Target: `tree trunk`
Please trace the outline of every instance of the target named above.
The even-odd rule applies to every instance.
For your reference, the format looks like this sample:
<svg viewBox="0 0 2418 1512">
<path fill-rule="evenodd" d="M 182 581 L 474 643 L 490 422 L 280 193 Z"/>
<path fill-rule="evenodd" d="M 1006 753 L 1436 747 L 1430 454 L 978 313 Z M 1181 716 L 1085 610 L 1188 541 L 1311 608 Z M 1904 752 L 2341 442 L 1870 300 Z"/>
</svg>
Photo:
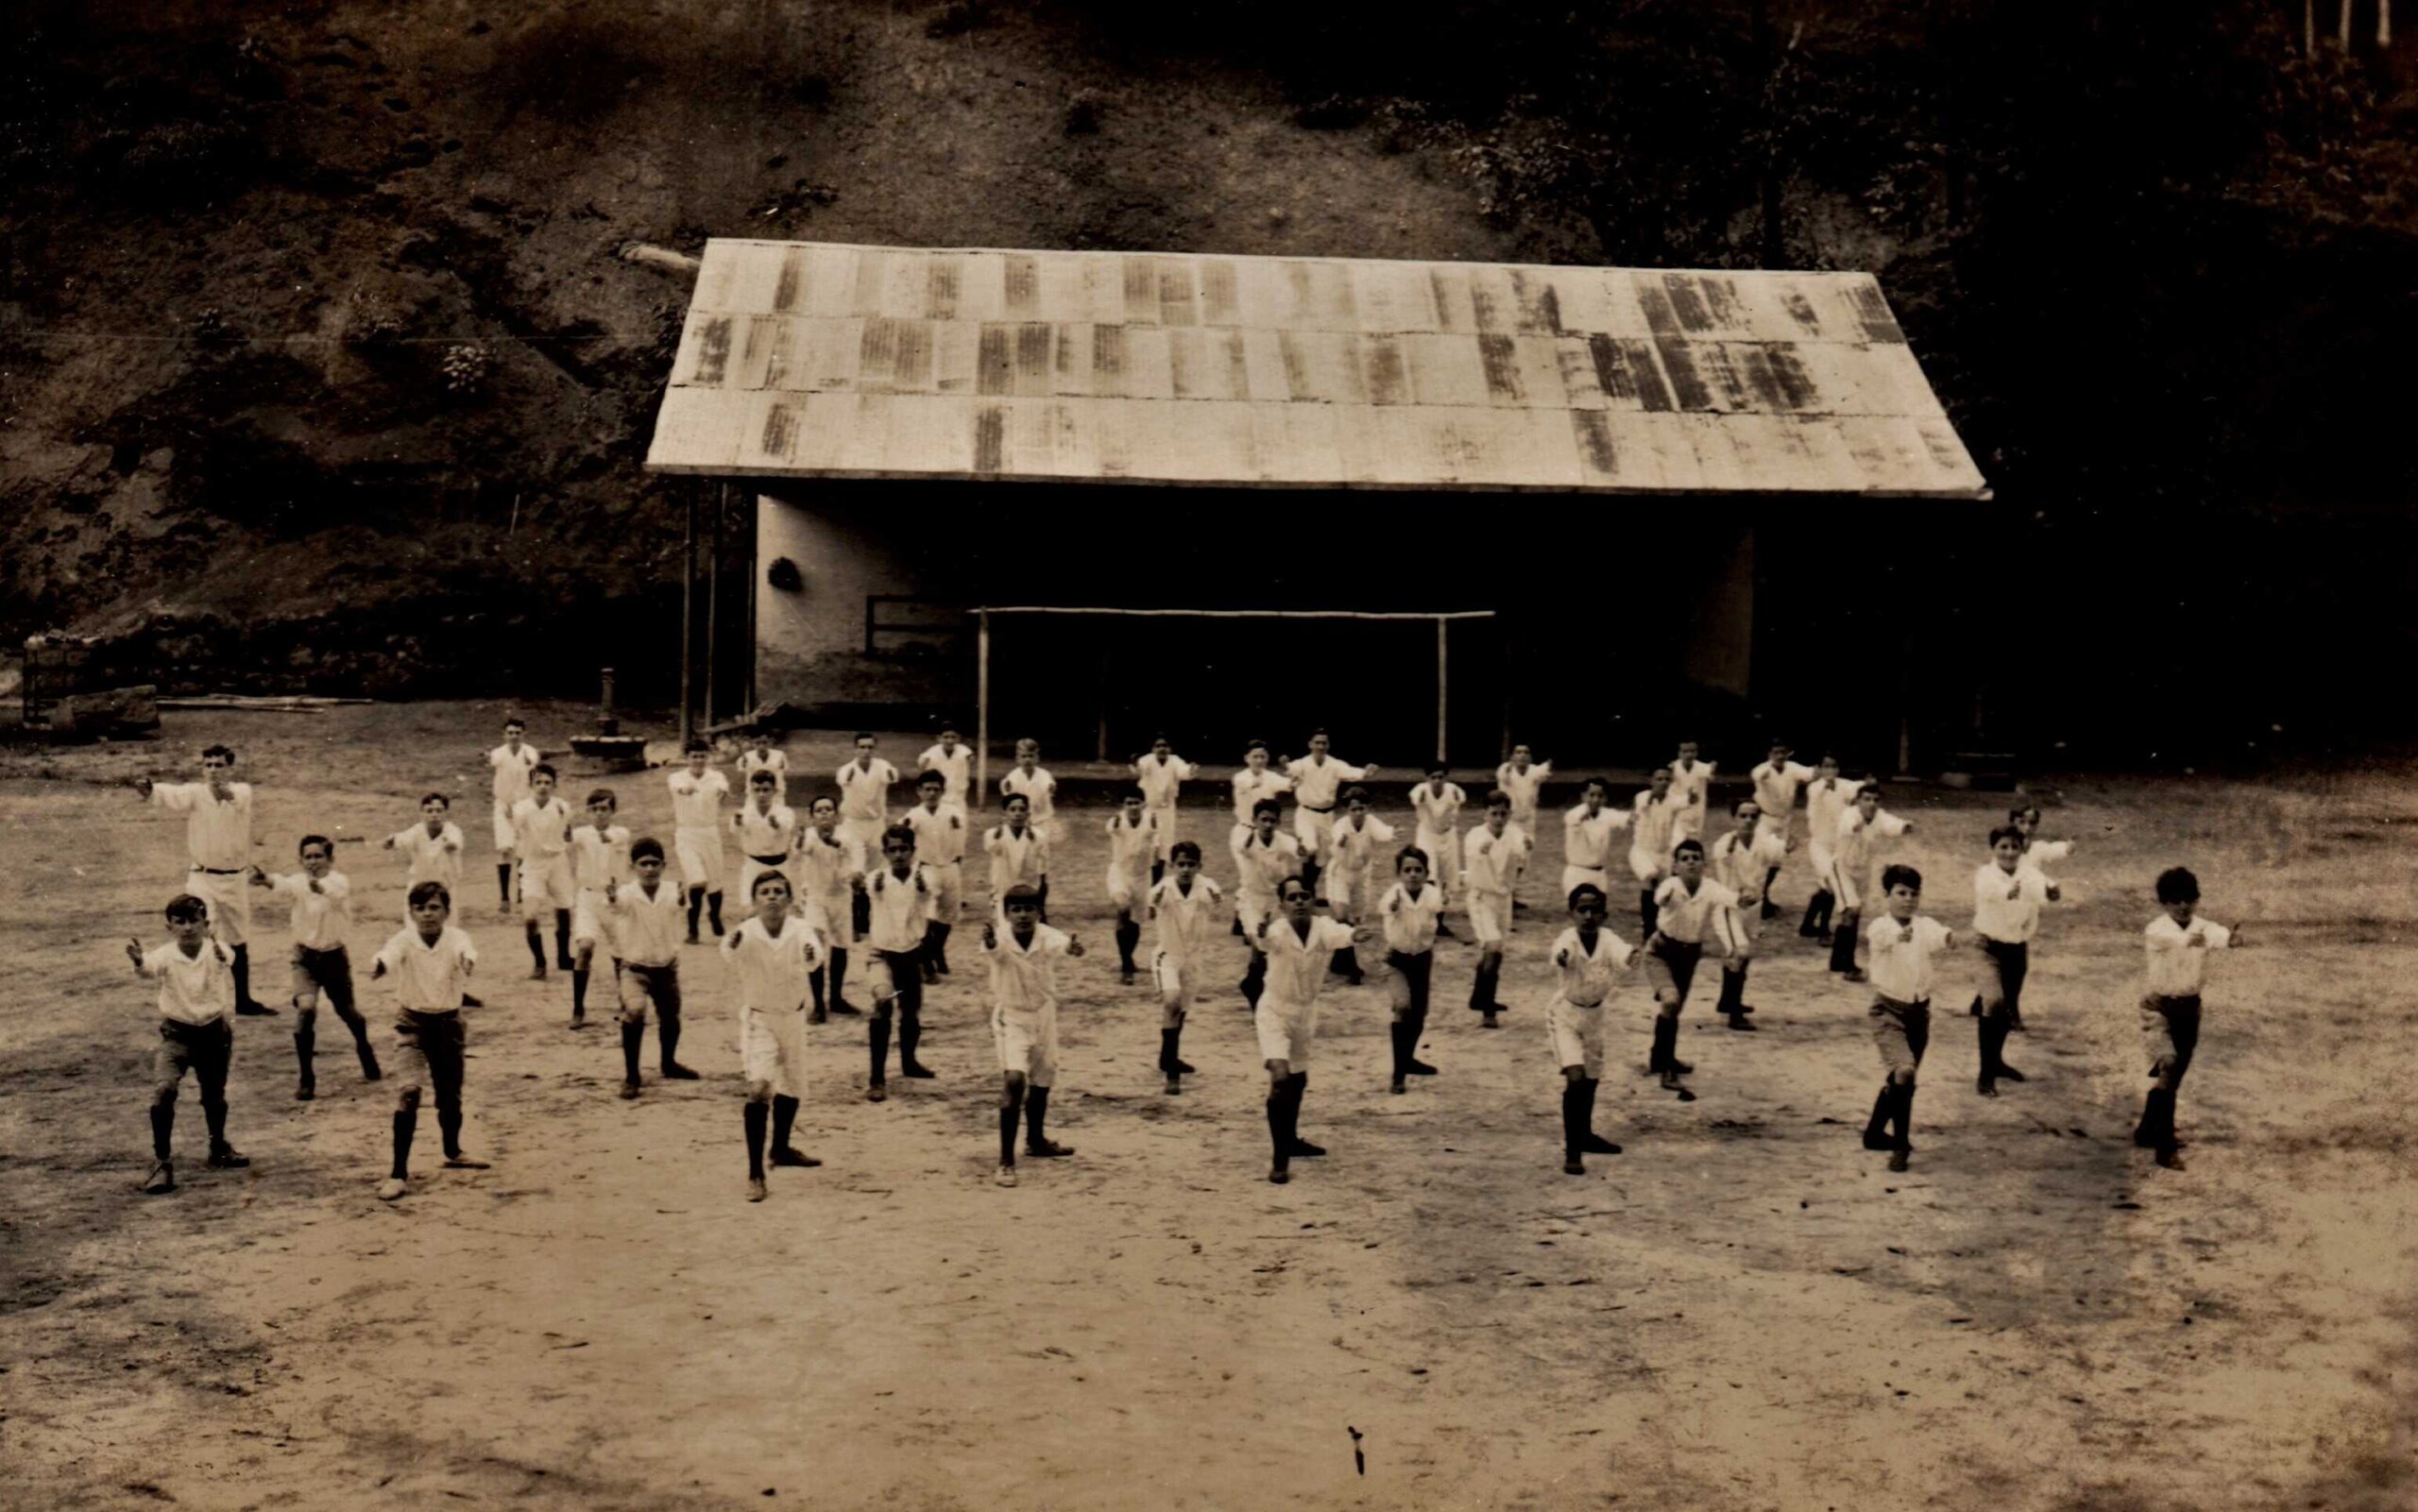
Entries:
<svg viewBox="0 0 2418 1512">
<path fill-rule="evenodd" d="M 2316 42 L 2315 0 L 2304 0 L 2304 57 L 2314 57 Z"/>
<path fill-rule="evenodd" d="M 2339 0 L 2337 42 L 2339 49 L 2346 52 L 2350 49 L 2352 37 L 2354 0 Z"/>
<path fill-rule="evenodd" d="M 2377 9 L 2376 44 L 2380 50 L 2389 48 L 2392 44 L 2392 0 L 2378 0 Z"/>
</svg>

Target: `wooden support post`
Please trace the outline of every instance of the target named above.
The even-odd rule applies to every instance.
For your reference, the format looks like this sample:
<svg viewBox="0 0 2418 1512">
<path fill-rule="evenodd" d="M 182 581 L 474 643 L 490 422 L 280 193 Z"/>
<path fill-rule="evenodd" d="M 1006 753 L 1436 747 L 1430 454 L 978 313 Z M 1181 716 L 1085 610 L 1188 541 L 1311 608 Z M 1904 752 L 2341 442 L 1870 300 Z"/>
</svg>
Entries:
<svg viewBox="0 0 2418 1512">
<path fill-rule="evenodd" d="M 679 683 L 680 694 L 679 737 L 683 749 L 693 737 L 695 727 L 691 687 L 694 636 L 693 610 L 696 544 L 697 486 L 683 489 L 686 500 L 684 529 L 684 575 L 682 584 Z"/>
<path fill-rule="evenodd" d="M 717 681 L 719 640 L 718 588 L 724 554 L 724 518 L 726 509 L 728 484 L 717 484 L 712 510 L 709 553 L 706 580 L 705 660 L 704 678 L 704 725 L 710 730 L 718 719 Z"/>
<path fill-rule="evenodd" d="M 1097 760 L 1106 764 L 1110 759 L 1110 721 L 1109 703 L 1113 685 L 1110 649 L 1113 637 L 1102 636 L 1098 659 L 1097 706 Z"/>
<path fill-rule="evenodd" d="M 990 728 L 990 666 L 991 634 L 989 610 L 978 610 L 977 687 L 977 739 L 975 743 L 976 778 L 974 790 L 969 796 L 969 807 L 977 817 L 986 810 L 989 800 L 988 765 L 991 742 Z"/>
<path fill-rule="evenodd" d="M 1449 621 L 1440 616 L 1436 620 L 1437 641 L 1437 697 L 1436 760 L 1439 764 L 1447 764 L 1449 733 L 1448 664 Z"/>
<path fill-rule="evenodd" d="M 746 648 L 744 685 L 745 705 L 750 712 L 760 705 L 758 677 L 758 592 L 763 570 L 759 553 L 760 533 L 757 524 L 761 506 L 751 501 L 744 527 L 746 534 L 747 586 L 744 602 Z"/>
</svg>

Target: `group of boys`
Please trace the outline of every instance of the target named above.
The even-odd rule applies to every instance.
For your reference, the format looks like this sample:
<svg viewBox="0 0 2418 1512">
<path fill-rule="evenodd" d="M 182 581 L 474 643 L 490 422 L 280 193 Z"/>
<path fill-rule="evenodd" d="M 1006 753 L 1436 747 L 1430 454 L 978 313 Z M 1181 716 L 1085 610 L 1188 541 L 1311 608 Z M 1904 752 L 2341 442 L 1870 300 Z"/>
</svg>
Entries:
<svg viewBox="0 0 2418 1512">
<path fill-rule="evenodd" d="M 665 1079 L 695 1079 L 675 1055 L 681 1032 L 680 945 L 718 938 L 738 1010 L 750 1200 L 764 1198 L 766 1167 L 819 1165 L 791 1142 L 804 1090 L 805 1026 L 861 1012 L 843 994 L 850 950 L 871 950 L 867 1100 L 883 1102 L 894 1028 L 902 1076 L 920 1079 L 922 987 L 948 974 L 946 944 L 962 907 L 970 751 L 950 730 L 918 759 L 917 802 L 894 824 L 888 798 L 901 777 L 866 733 L 802 823 L 787 805 L 788 757 L 760 737 L 738 762 L 746 795 L 725 823 L 728 783 L 701 741 L 669 775 L 674 844 L 630 835 L 608 788 L 589 793 L 582 824 L 555 791 L 558 778 L 513 720 L 490 760 L 501 905 L 521 916 L 536 979 L 548 976 L 548 914 L 555 966 L 571 974 L 571 1028 L 584 1028 L 590 975 L 603 946 L 620 1004 L 624 1098 L 639 1097 L 645 1029 L 653 1013 Z M 1754 1028 L 1744 987 L 1803 796 L 1816 881 L 1799 932 L 1831 944 L 1831 969 L 1874 990 L 1871 1016 L 1885 1076 L 1863 1140 L 1903 1170 L 1937 955 L 1966 942 L 1983 952 L 1977 1092 L 2024 1079 L 2004 1059 L 2042 907 L 2059 894 L 2040 868 L 2070 848 L 2034 839 L 2038 810 L 2018 807 L 1976 873 L 1973 929 L 1956 933 L 1919 914 L 1920 874 L 1877 861 L 1876 843 L 1913 827 L 1882 808 L 1876 782 L 1843 778 L 1833 758 L 1807 768 L 1776 744 L 1710 849 L 1701 839 L 1713 766 L 1688 745 L 1621 809 L 1595 777 L 1565 816 L 1561 897 L 1573 921 L 1549 949 L 1557 987 L 1542 1015 L 1563 1081 L 1564 1170 L 1582 1175 L 1584 1155 L 1620 1152 L 1592 1126 L 1608 1039 L 1605 1006 L 1622 974 L 1643 967 L 1657 1003 L 1647 1069 L 1681 1101 L 1694 1100 L 1677 1049 L 1679 1016 L 1705 955 L 1721 961 L 1720 1014 L 1738 1031 Z M 1299 1133 L 1321 993 L 1329 977 L 1388 978 L 1393 1094 L 1437 1069 L 1418 1057 L 1454 882 L 1478 954 L 1468 1005 L 1490 1029 L 1505 1009 L 1495 994 L 1551 766 L 1517 746 L 1484 800 L 1485 821 L 1460 832 L 1466 795 L 1439 766 L 1412 790 L 1416 843 L 1400 849 L 1362 787 L 1378 770 L 1336 759 L 1321 730 L 1303 757 L 1272 765 L 1265 742 L 1252 742 L 1233 781 L 1234 927 L 1251 949 L 1242 984 L 1267 1073 L 1271 1182 L 1289 1181 L 1291 1161 L 1325 1153 Z M 350 1034 L 366 1081 L 384 1077 L 355 1000 L 346 946 L 351 892 L 325 836 L 304 837 L 297 874 L 270 876 L 250 862 L 251 788 L 233 779 L 234 753 L 213 744 L 196 784 L 136 784 L 148 801 L 186 816 L 193 870 L 167 911 L 171 943 L 128 951 L 140 975 L 160 982 L 161 1043 L 152 1113 L 155 1163 L 144 1190 L 171 1191 L 174 1104 L 188 1068 L 200 1085 L 213 1168 L 247 1165 L 224 1134 L 232 1015 L 276 1013 L 249 993 L 248 888 L 290 897 L 298 1099 L 313 1098 L 315 1009 L 322 996 Z M 998 1182 L 1014 1185 L 1019 1131 L 1027 1156 L 1070 1155 L 1045 1130 L 1058 1056 L 1056 960 L 1085 952 L 1047 920 L 1057 784 L 1027 739 L 999 785 L 1000 823 L 983 833 L 993 909 L 981 936 L 1002 1083 Z M 423 1075 L 434 1093 L 448 1167 L 483 1169 L 461 1147 L 463 1022 L 477 953 L 451 916 L 465 847 L 444 794 L 426 795 L 418 823 L 384 840 L 408 859 L 406 922 L 373 957 L 371 976 L 396 981 L 399 1041 L 415 1071 L 397 1091 L 386 1200 L 405 1195 Z M 1158 928 L 1149 969 L 1162 1004 L 1159 1069 L 1169 1096 L 1183 1093 L 1182 1030 L 1210 972 L 1226 894 L 1202 873 L 1200 845 L 1177 837 L 1181 787 L 1200 774 L 1161 739 L 1132 763 L 1134 781 L 1105 827 L 1121 981 L 1134 983 L 1144 923 Z M 2143 1018 L 2154 1081 L 2135 1138 L 2177 1167 L 2174 1096 L 2197 1043 L 2203 952 L 2241 941 L 2196 916 L 2197 882 L 2179 867 L 2159 877 Z M 1634 950 L 1609 927 L 1613 834 L 1625 831 L 1643 943 Z M 736 832 L 744 920 L 723 923 L 724 843 Z M 1281 832 L 1286 792 L 1295 798 L 1292 834 Z"/>
</svg>

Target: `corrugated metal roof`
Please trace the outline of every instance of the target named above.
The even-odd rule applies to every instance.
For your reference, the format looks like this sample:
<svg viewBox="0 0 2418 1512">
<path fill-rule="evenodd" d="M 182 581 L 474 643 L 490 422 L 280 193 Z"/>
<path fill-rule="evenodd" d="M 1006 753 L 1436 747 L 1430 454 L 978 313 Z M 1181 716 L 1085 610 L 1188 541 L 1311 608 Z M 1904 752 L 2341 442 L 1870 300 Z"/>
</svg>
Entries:
<svg viewBox="0 0 2418 1512">
<path fill-rule="evenodd" d="M 1971 498 L 1987 494 L 1870 274 L 1779 271 L 1695 271 L 1076 251 L 948 250 L 718 239 L 708 243 L 647 462 L 656 470 L 711 474 L 1085 481 L 1275 486 L 1615 492 L 1818 492 Z"/>
</svg>

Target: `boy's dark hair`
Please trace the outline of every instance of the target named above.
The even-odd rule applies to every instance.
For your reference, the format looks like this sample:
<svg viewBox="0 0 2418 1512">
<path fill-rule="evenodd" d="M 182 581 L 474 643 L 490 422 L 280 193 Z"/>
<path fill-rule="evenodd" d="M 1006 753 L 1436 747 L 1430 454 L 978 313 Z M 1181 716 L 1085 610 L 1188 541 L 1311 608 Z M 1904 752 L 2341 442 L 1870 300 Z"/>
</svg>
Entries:
<svg viewBox="0 0 2418 1512">
<path fill-rule="evenodd" d="M 2042 813 L 2038 804 L 2027 802 L 2010 807 L 2007 818 L 2012 822 L 2018 821 L 2027 816 L 2038 817 Z"/>
<path fill-rule="evenodd" d="M 1246 756 L 1252 751 L 1269 752 L 1270 748 L 1266 740 L 1254 739 L 1247 741 L 1244 748 Z"/>
<path fill-rule="evenodd" d="M 652 858 L 660 860 L 665 858 L 664 847 L 659 841 L 650 837 L 643 837 L 633 841 L 630 850 L 630 858 L 633 863 L 640 859 Z"/>
<path fill-rule="evenodd" d="M 1001 898 L 1002 909 L 1019 905 L 1030 907 L 1037 910 L 1042 903 L 1039 890 L 1029 884 L 1017 884 L 1008 889 Z"/>
<path fill-rule="evenodd" d="M 530 774 L 533 779 L 536 776 L 541 774 L 551 778 L 558 778 L 558 773 L 548 763 L 542 761 L 532 767 Z"/>
<path fill-rule="evenodd" d="M 450 891 L 443 882 L 434 880 L 427 880 L 413 886 L 407 896 L 407 906 L 416 909 L 432 899 L 443 901 L 450 910 L 451 904 Z"/>
<path fill-rule="evenodd" d="M 918 773 L 915 779 L 917 789 L 928 784 L 945 787 L 947 778 L 938 771 L 927 770 Z"/>
<path fill-rule="evenodd" d="M 1600 788 L 1609 795 L 1611 790 L 1611 785 L 1607 778 L 1600 776 L 1591 776 L 1582 783 L 1582 796 L 1585 790 Z"/>
<path fill-rule="evenodd" d="M 713 748 L 709 741 L 702 738 L 692 738 L 683 746 L 683 755 L 706 754 L 710 755 Z"/>
<path fill-rule="evenodd" d="M 1141 788 L 1137 785 L 1125 787 L 1119 794 L 1119 803 L 1147 802 L 1147 798 Z"/>
<path fill-rule="evenodd" d="M 180 893 L 169 900 L 163 911 L 165 920 L 172 924 L 192 921 L 206 921 L 208 916 L 208 904 L 199 897 L 190 893 Z"/>
<path fill-rule="evenodd" d="M 1150 739 L 1149 744 L 1154 747 L 1160 744 L 1167 744 L 1171 746 L 1171 741 L 1166 732 L 1154 733 Z"/>
<path fill-rule="evenodd" d="M 881 833 L 880 843 L 885 849 L 894 841 L 904 842 L 911 852 L 916 846 L 915 831 L 905 824 L 892 824 Z"/>
<path fill-rule="evenodd" d="M 586 800 L 587 805 L 592 806 L 600 801 L 618 808 L 618 796 L 612 789 L 600 787 L 591 790 Z"/>
<path fill-rule="evenodd" d="M 1858 790 L 1854 796 L 1859 801 L 1868 795 L 1877 799 L 1882 796 L 1884 790 L 1877 776 L 1868 773 L 1859 783 Z"/>
<path fill-rule="evenodd" d="M 1198 864 L 1201 859 L 1201 851 L 1197 842 L 1186 840 L 1174 842 L 1170 848 L 1169 855 L 1170 862 L 1188 858 Z"/>
<path fill-rule="evenodd" d="M 1354 802 L 1365 803 L 1369 801 L 1369 794 L 1365 789 L 1357 785 L 1347 788 L 1342 794 L 1342 802 L 1348 805 Z"/>
<path fill-rule="evenodd" d="M 876 736 L 872 732 L 859 731 L 852 738 L 852 742 L 860 740 L 877 739 Z"/>
<path fill-rule="evenodd" d="M 1658 775 L 1669 778 L 1674 776 L 1672 770 L 1669 766 L 1659 766 L 1649 771 L 1649 784 L 1654 776 Z"/>
<path fill-rule="evenodd" d="M 1004 792 L 1001 801 L 1003 811 L 1019 803 L 1024 804 L 1030 810 L 1030 803 L 1029 795 L 1021 792 Z M 828 800 L 826 798 L 817 798 L 817 804 Z"/>
<path fill-rule="evenodd" d="M 1592 897 L 1600 905 L 1608 905 L 1608 899 L 1603 890 L 1592 883 L 1582 883 L 1571 890 L 1567 899 L 1567 907 L 1575 911 L 1584 898 Z"/>
<path fill-rule="evenodd" d="M 1692 838 L 1680 841 L 1673 849 L 1674 859 L 1692 851 L 1699 857 L 1704 856 L 1704 847 L 1699 841 Z"/>
<path fill-rule="evenodd" d="M 502 727 L 508 729 L 515 726 L 526 728 L 526 722 L 523 718 L 516 714 L 506 716 L 502 722 Z"/>
<path fill-rule="evenodd" d="M 1760 815 L 1761 806 L 1758 800 L 1750 796 L 1742 798 L 1733 803 L 1730 812 L 1733 818 L 1741 817 L 1742 811 L 1750 807 L 1757 808 Z"/>
<path fill-rule="evenodd" d="M 2155 894 L 2158 902 L 2165 904 L 2190 902 L 2196 903 L 2200 897 L 2200 890 L 2196 875 L 2188 868 L 2177 866 L 2161 871 L 2155 881 Z"/>
<path fill-rule="evenodd" d="M 231 765 L 237 760 L 236 754 L 232 748 L 223 743 L 213 743 L 203 749 L 200 755 L 205 759 L 213 756 L 222 757 Z"/>
<path fill-rule="evenodd" d="M 450 810 L 450 795 L 440 791 L 431 791 L 424 794 L 419 802 L 422 806 L 433 801 L 436 802 L 444 806 Z"/>
<path fill-rule="evenodd" d="M 1280 902 L 1287 899 L 1287 888 L 1300 888 L 1305 896 L 1310 894 L 1310 889 L 1303 877 L 1298 874 L 1289 874 L 1279 881 L 1276 887 L 1276 892 Z"/>
<path fill-rule="evenodd" d="M 326 850 L 332 859 L 334 854 L 332 841 L 324 836 L 316 834 L 307 834 L 298 841 L 297 851 L 298 857 L 315 844 Z"/>
<path fill-rule="evenodd" d="M 1834 753 L 1825 750 L 1817 756 L 1816 766 L 1826 763 L 1833 765 L 1842 765 Z"/>
<path fill-rule="evenodd" d="M 766 787 L 775 787 L 778 784 L 775 774 L 770 768 L 759 768 L 751 773 L 748 780 L 751 788 L 759 786 Z"/>
<path fill-rule="evenodd" d="M 1253 803 L 1252 810 L 1254 822 L 1264 813 L 1272 813 L 1282 816 L 1282 804 L 1273 798 L 1264 798 Z"/>
<path fill-rule="evenodd" d="M 749 895 L 751 900 L 767 881 L 777 881 L 790 890 L 794 896 L 795 888 L 780 868 L 767 868 L 758 874 L 750 883 Z"/>
<path fill-rule="evenodd" d="M 1430 765 L 1424 769 L 1424 775 L 1428 777 L 1444 776 L 1449 778 L 1449 766 L 1439 763 Z"/>
<path fill-rule="evenodd" d="M 1323 727 L 1314 729 L 1310 732 L 1309 739 L 1327 738 L 1331 739 L 1329 731 Z"/>
<path fill-rule="evenodd" d="M 1908 885 L 1919 893 L 1922 887 L 1922 878 L 1918 870 L 1912 866 L 1901 863 L 1893 863 L 1883 868 L 1881 879 L 1881 890 L 1884 895 L 1899 884 Z"/>
<path fill-rule="evenodd" d="M 829 805 L 836 812 L 838 808 L 838 799 L 828 792 L 814 795 L 809 802 L 809 817 L 823 806 Z"/>
<path fill-rule="evenodd" d="M 1994 827 L 1989 833 L 1988 843 L 1993 850 L 2003 841 L 2013 841 L 2020 846 L 2024 838 L 2021 831 L 2013 824 L 2004 824 Z"/>
<path fill-rule="evenodd" d="M 1485 807 L 1490 809 L 1497 807 L 1512 807 L 1512 800 L 1507 792 L 1500 789 L 1489 790 L 1484 801 Z"/>
<path fill-rule="evenodd" d="M 1396 856 L 1395 868 L 1398 874 L 1404 862 L 1416 858 L 1423 867 L 1432 868 L 1432 859 L 1422 848 L 1414 845 L 1403 848 Z"/>
</svg>

